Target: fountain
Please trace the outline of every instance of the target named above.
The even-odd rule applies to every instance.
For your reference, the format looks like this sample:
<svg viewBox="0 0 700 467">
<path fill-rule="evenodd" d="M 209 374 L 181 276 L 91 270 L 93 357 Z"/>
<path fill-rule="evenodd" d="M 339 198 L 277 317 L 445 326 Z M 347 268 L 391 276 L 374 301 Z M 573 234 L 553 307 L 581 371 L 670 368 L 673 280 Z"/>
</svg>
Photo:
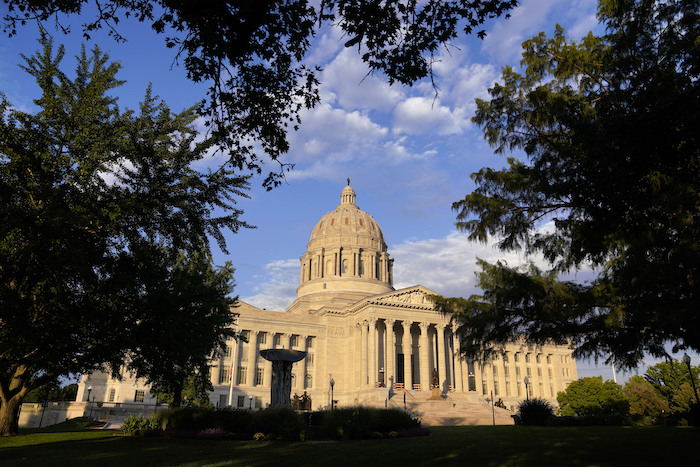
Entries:
<svg viewBox="0 0 700 467">
<path fill-rule="evenodd" d="M 269 349 L 265 350 L 260 350 L 260 355 L 265 359 L 272 362 L 271 406 L 291 406 L 291 372 L 293 363 L 297 362 L 306 357 L 307 352 L 288 349 Z"/>
</svg>

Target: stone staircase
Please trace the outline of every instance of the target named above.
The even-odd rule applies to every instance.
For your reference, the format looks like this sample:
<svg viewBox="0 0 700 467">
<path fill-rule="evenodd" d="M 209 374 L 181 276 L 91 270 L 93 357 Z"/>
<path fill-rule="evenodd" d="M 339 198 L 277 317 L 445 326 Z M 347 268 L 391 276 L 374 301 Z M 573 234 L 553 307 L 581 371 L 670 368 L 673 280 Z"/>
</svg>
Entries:
<svg viewBox="0 0 700 467">
<path fill-rule="evenodd" d="M 513 425 L 514 421 L 512 417 L 513 413 L 509 410 L 497 407 L 493 407 L 475 394 L 451 393 L 443 395 L 438 399 L 433 399 L 430 394 L 422 391 L 406 391 L 406 400 L 405 409 L 420 417 L 424 425 L 435 426 L 493 425 L 495 420 L 496 425 Z M 403 392 L 399 391 L 392 396 L 387 405 L 393 407 L 404 409 Z"/>
</svg>

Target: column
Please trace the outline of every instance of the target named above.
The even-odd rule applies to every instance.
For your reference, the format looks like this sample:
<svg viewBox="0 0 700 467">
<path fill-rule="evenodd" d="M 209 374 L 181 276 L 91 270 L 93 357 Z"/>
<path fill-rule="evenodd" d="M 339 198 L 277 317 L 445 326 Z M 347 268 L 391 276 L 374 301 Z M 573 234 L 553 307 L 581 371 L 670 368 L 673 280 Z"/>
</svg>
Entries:
<svg viewBox="0 0 700 467">
<path fill-rule="evenodd" d="M 367 366 L 368 362 L 367 351 L 368 353 L 367 340 L 367 323 L 368 322 L 364 321 L 360 323 L 361 329 L 361 372 L 360 370 L 361 378 L 361 387 L 365 387 L 368 383 Z"/>
<path fill-rule="evenodd" d="M 376 387 L 377 375 L 377 343 L 376 322 L 377 322 L 375 318 L 370 318 L 369 323 L 369 347 L 368 351 L 369 359 L 369 387 Z"/>
<path fill-rule="evenodd" d="M 445 382 L 448 381 L 448 375 L 445 354 L 446 356 L 444 334 L 445 326 L 440 324 L 436 324 L 437 344 L 437 351 L 436 360 L 439 377 L 438 382 L 440 390 L 443 390 Z"/>
<path fill-rule="evenodd" d="M 468 386 L 465 390 L 464 376 L 464 372 L 462 364 L 462 360 L 461 343 L 459 335 L 453 332 L 453 339 L 455 354 L 454 356 L 455 360 L 455 391 L 468 392 Z"/>
<path fill-rule="evenodd" d="M 248 369 L 248 386 L 255 386 L 256 367 L 257 361 L 257 338 L 258 332 L 250 330 L 249 333 L 249 340 Z"/>
<path fill-rule="evenodd" d="M 265 379 L 264 383 L 266 387 L 271 388 L 272 386 L 272 362 L 265 360 L 265 373 L 264 377 Z M 276 348 L 275 341 L 276 333 L 272 332 L 268 335 L 271 340 L 270 345 L 269 343 L 269 348 L 273 349 Z"/>
<path fill-rule="evenodd" d="M 306 383 L 307 381 L 306 376 L 308 373 L 308 360 L 306 357 L 302 360 L 303 364 L 299 366 L 303 368 L 302 369 L 303 376 L 301 388 L 306 390 Z M 307 358 L 308 356 L 308 347 L 307 349 L 308 340 L 306 335 L 302 336 L 300 334 L 299 338 L 302 339 L 301 348 L 302 350 L 307 352 Z"/>
<path fill-rule="evenodd" d="M 396 343 L 394 329 L 395 320 L 391 319 L 385 320 L 387 337 L 387 341 L 385 354 L 386 364 L 385 380 L 388 388 L 396 382 L 395 362 L 396 348 Z"/>
<path fill-rule="evenodd" d="M 429 367 L 430 349 L 430 340 L 428 335 L 429 323 L 419 323 L 419 327 L 421 332 L 419 349 L 420 371 L 420 379 L 421 389 L 425 391 L 430 391 L 431 371 Z"/>
<path fill-rule="evenodd" d="M 403 321 L 403 330 L 402 347 L 404 358 L 404 386 L 406 390 L 412 389 L 411 360 L 412 350 L 411 327 L 412 322 Z"/>
</svg>

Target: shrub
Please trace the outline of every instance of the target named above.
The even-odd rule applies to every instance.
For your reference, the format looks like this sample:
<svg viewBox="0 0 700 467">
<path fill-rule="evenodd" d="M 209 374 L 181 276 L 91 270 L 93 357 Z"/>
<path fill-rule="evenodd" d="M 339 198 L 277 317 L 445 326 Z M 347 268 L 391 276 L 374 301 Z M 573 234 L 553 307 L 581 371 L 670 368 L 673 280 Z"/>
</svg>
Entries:
<svg viewBox="0 0 700 467">
<path fill-rule="evenodd" d="M 393 431 L 407 430 L 420 427 L 420 420 L 398 409 L 382 409 L 357 406 L 321 412 L 311 417 L 312 420 L 320 425 L 320 435 L 323 437 L 339 439 L 366 439 L 372 437 L 374 432 L 381 433 L 387 433 Z"/>
<path fill-rule="evenodd" d="M 142 418 L 142 417 L 131 416 L 123 423 L 121 429 L 121 433 L 128 436 L 142 436 L 148 434 L 148 432 L 152 432 L 156 427 L 151 420 Z"/>
<path fill-rule="evenodd" d="M 534 398 L 533 399 L 522 401 L 518 407 L 518 414 L 523 425 L 535 425 L 542 426 L 547 425 L 549 419 L 554 416 L 554 408 L 546 399 Z"/>
</svg>

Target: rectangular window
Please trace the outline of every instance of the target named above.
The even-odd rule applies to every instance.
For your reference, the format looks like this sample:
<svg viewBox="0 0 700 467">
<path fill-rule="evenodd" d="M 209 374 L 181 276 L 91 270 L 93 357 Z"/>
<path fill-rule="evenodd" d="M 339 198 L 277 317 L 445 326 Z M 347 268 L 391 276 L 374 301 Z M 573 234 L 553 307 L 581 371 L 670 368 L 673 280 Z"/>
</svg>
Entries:
<svg viewBox="0 0 700 467">
<path fill-rule="evenodd" d="M 530 354 L 528 353 L 526 354 L 525 355 L 525 362 L 528 363 L 530 362 Z"/>
<path fill-rule="evenodd" d="M 526 370 L 527 375 L 530 379 L 532 376 L 531 368 L 527 366 Z"/>
<path fill-rule="evenodd" d="M 308 337 L 306 341 L 308 349 L 313 348 L 313 337 Z"/>
<path fill-rule="evenodd" d="M 548 371 L 548 375 L 551 380 L 553 377 L 553 372 L 551 368 L 549 368 Z"/>
<path fill-rule="evenodd" d="M 537 369 L 538 377 L 540 377 L 541 379 L 542 375 L 542 370 L 539 366 Z"/>
<path fill-rule="evenodd" d="M 504 373 L 505 377 L 509 377 L 510 376 L 509 372 L 509 368 L 507 365 L 504 369 Z"/>
<path fill-rule="evenodd" d="M 281 335 L 279 334 L 275 334 L 273 337 L 273 346 L 276 348 L 280 347 L 281 339 Z"/>
<path fill-rule="evenodd" d="M 230 368 L 226 368 L 221 371 L 219 380 L 219 384 L 229 384 L 230 380 L 231 369 Z"/>
<path fill-rule="evenodd" d="M 498 376 L 498 369 L 496 365 L 493 365 L 493 372 L 494 378 L 497 378 Z"/>
<path fill-rule="evenodd" d="M 239 408 L 243 408 L 244 406 L 245 400 L 245 396 L 240 395 L 238 396 L 237 397 L 237 407 Z"/>
<path fill-rule="evenodd" d="M 255 408 L 257 409 L 261 409 L 262 407 L 262 398 L 258 397 L 255 397 L 255 402 L 254 400 Z"/>
<path fill-rule="evenodd" d="M 516 378 L 518 378 L 519 379 L 521 375 L 521 371 L 520 367 L 516 367 Z"/>
<path fill-rule="evenodd" d="M 297 347 L 298 343 L 298 336 L 296 335 L 292 335 L 290 338 L 290 347 Z"/>
<path fill-rule="evenodd" d="M 516 384 L 517 390 L 517 394 L 519 397 L 522 396 L 522 387 L 520 382 L 517 382 Z"/>
<path fill-rule="evenodd" d="M 219 397 L 219 407 L 221 407 L 222 408 L 227 406 L 228 404 L 228 396 L 225 394 L 220 394 Z"/>
<path fill-rule="evenodd" d="M 514 362 L 517 363 L 519 362 L 519 353 L 515 353 L 514 356 Z"/>
<path fill-rule="evenodd" d="M 505 382 L 506 396 L 511 396 L 511 389 L 510 382 L 508 381 Z"/>
<path fill-rule="evenodd" d="M 484 395 L 488 395 L 488 391 L 487 382 L 484 380 L 482 383 L 482 394 Z"/>
<path fill-rule="evenodd" d="M 312 353 L 308 353 L 306 359 L 307 365 L 312 366 L 314 362 L 314 354 Z"/>
<path fill-rule="evenodd" d="M 144 402 L 145 396 L 145 390 L 136 390 L 135 392 L 134 401 L 137 402 Z"/>
<path fill-rule="evenodd" d="M 263 385 L 264 383 L 264 368 L 258 368 L 256 373 L 256 377 L 255 384 L 258 385 Z"/>
<path fill-rule="evenodd" d="M 232 355 L 232 350 L 233 346 L 231 345 L 226 345 L 224 348 L 224 357 L 226 358 L 230 358 Z"/>
<path fill-rule="evenodd" d="M 541 381 L 539 384 L 539 393 L 540 397 L 544 397 L 544 393 L 543 384 Z"/>
<path fill-rule="evenodd" d="M 247 367 L 239 366 L 238 369 L 238 380 L 237 384 L 240 385 L 245 385 L 246 383 Z"/>
<path fill-rule="evenodd" d="M 536 357 L 536 363 L 541 364 L 541 354 L 537 354 Z"/>
<path fill-rule="evenodd" d="M 263 332 L 260 332 L 258 335 L 258 342 L 261 344 L 266 344 L 267 338 L 267 333 Z"/>
<path fill-rule="evenodd" d="M 499 396 L 499 383 L 498 381 L 494 381 L 494 394 L 495 396 Z"/>
<path fill-rule="evenodd" d="M 546 362 L 547 364 L 551 364 L 552 362 L 552 357 L 551 359 L 552 355 L 550 354 L 548 354 L 546 358 Z"/>
<path fill-rule="evenodd" d="M 554 397 L 554 384 L 552 383 L 550 383 L 550 396 L 553 397 Z"/>
</svg>

